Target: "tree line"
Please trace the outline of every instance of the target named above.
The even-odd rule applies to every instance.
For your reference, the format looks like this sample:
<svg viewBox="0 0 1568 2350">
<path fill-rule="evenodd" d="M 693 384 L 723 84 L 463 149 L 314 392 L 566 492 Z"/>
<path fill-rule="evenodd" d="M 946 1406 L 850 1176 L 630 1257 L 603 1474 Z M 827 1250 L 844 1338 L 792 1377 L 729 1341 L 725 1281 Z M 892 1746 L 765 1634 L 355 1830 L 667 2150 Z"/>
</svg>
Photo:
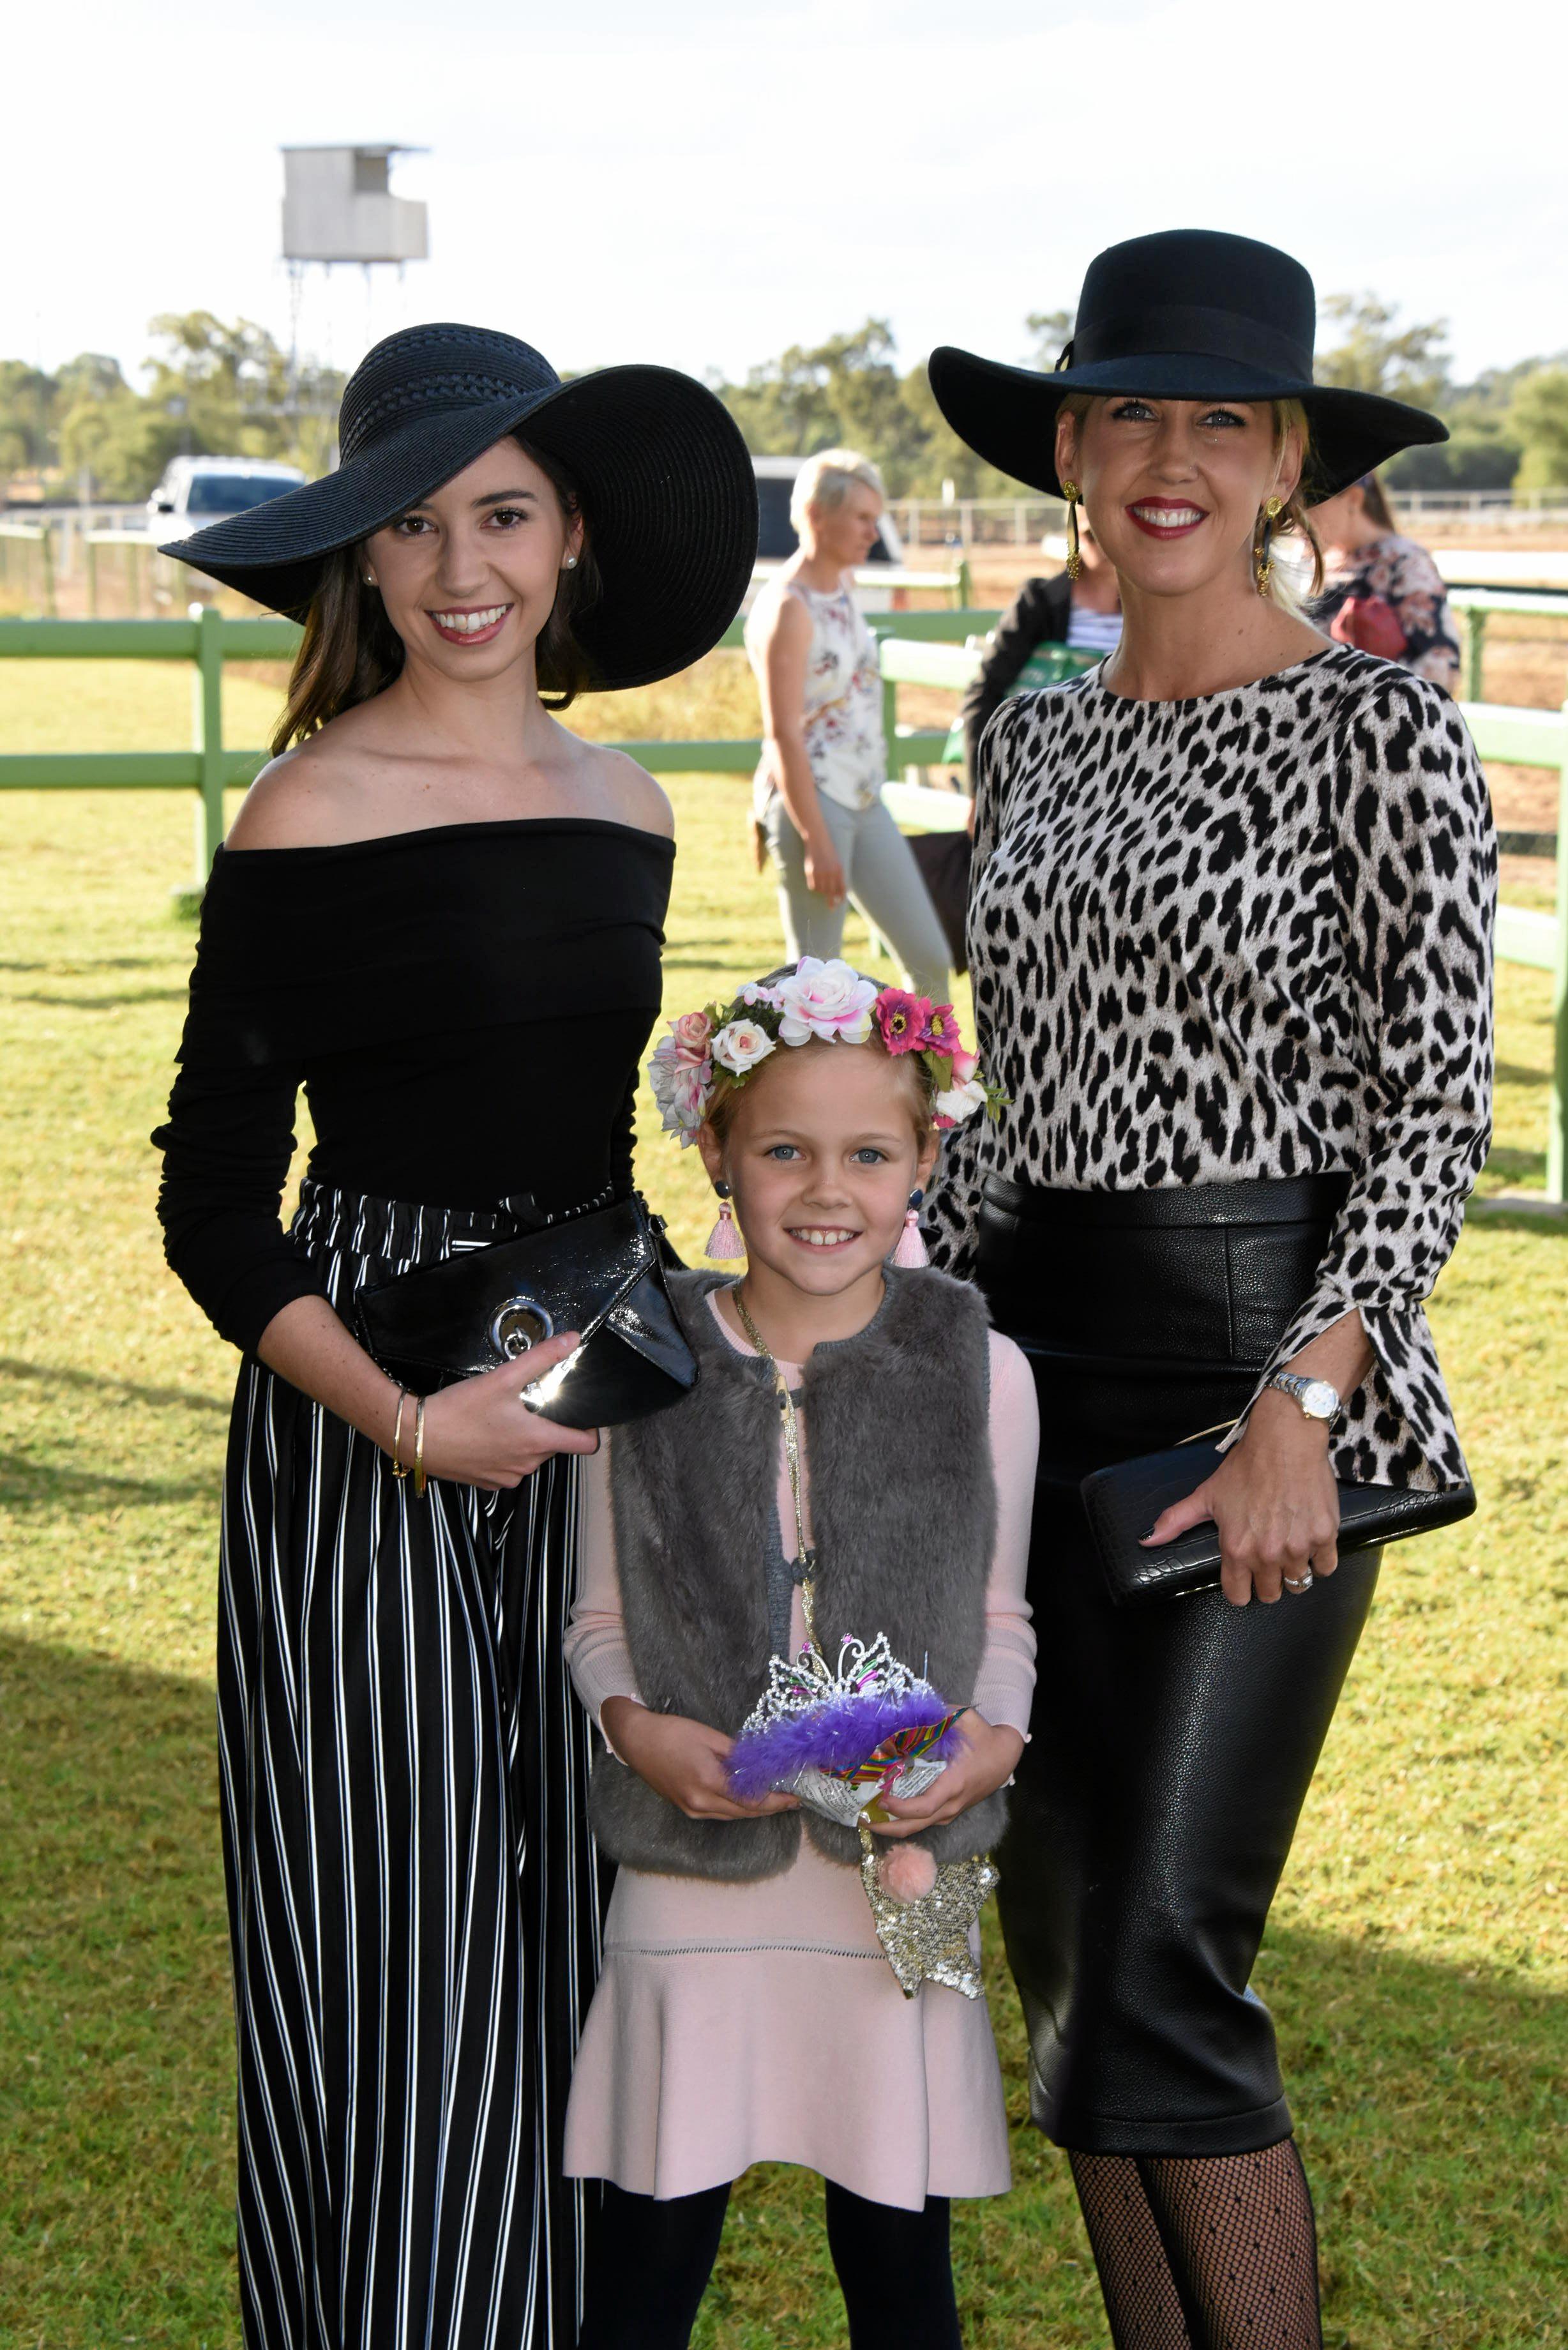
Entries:
<svg viewBox="0 0 1568 2350">
<path fill-rule="evenodd" d="M 182 452 L 282 458 L 318 473 L 330 463 L 341 376 L 311 361 L 296 366 L 263 327 L 198 312 L 153 319 L 143 389 L 131 385 L 115 358 L 86 352 L 51 374 L 19 360 L 0 361 L 0 479 L 30 475 L 57 498 L 83 489 L 95 501 L 138 501 L 150 494 L 171 456 Z M 1369 294 L 1334 296 L 1323 307 L 1329 338 L 1317 358 L 1322 380 L 1412 401 L 1442 414 L 1453 435 L 1446 445 L 1406 451 L 1385 470 L 1391 486 L 1411 490 L 1532 489 L 1568 486 L 1568 353 L 1530 359 L 1459 383 L 1450 370 L 1446 321 L 1401 324 L 1397 307 Z M 733 381 L 709 377 L 757 454 L 806 455 L 831 444 L 858 447 L 879 463 L 892 495 L 940 497 L 948 482 L 958 497 L 1009 496 L 1021 488 L 960 442 L 933 403 L 923 362 L 903 368 L 889 322 L 870 317 L 858 329 L 789 348 Z M 1033 313 L 1024 322 L 1023 362 L 1049 369 L 1073 331 L 1070 311 Z"/>
<path fill-rule="evenodd" d="M 185 453 L 284 459 L 318 474 L 331 463 L 342 376 L 309 361 L 296 368 L 266 329 L 244 320 L 228 325 L 209 312 L 159 316 L 150 323 L 151 349 L 140 390 L 128 381 L 117 358 L 85 352 L 52 373 L 18 360 L 0 360 L 0 486 L 19 475 L 43 482 L 51 499 L 74 496 L 81 487 L 95 503 L 137 502 L 149 496 L 173 456 Z"/>
</svg>

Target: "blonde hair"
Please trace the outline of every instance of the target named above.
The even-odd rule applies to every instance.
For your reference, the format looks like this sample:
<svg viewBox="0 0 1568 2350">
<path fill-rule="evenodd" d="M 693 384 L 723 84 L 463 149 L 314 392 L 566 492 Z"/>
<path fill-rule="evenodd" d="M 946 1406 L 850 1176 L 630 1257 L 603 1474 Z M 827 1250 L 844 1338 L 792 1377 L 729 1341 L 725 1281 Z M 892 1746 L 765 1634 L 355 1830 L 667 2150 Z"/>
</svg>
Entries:
<svg viewBox="0 0 1568 2350">
<path fill-rule="evenodd" d="M 869 488 L 881 497 L 886 495 L 882 476 L 875 463 L 855 451 L 835 447 L 807 458 L 794 480 L 790 503 L 790 520 L 798 536 L 803 536 L 807 508 L 813 504 L 824 511 L 832 511 L 843 504 L 856 483 Z"/>
<path fill-rule="evenodd" d="M 1297 485 L 1272 525 L 1276 535 L 1297 534 L 1305 544 L 1311 559 L 1311 594 L 1315 597 L 1322 589 L 1324 576 L 1322 546 L 1309 515 L 1308 488 L 1312 466 L 1311 424 L 1303 402 L 1295 398 L 1271 400 L 1276 450 L 1281 449 L 1293 431 L 1299 436 L 1302 463 Z M 1272 568 L 1267 594 L 1279 607 L 1297 618 L 1303 617 L 1301 602 L 1276 564 Z M 1096 400 L 1113 396 L 1074 391 L 1064 398 L 1061 409 L 1079 424 Z"/>
</svg>

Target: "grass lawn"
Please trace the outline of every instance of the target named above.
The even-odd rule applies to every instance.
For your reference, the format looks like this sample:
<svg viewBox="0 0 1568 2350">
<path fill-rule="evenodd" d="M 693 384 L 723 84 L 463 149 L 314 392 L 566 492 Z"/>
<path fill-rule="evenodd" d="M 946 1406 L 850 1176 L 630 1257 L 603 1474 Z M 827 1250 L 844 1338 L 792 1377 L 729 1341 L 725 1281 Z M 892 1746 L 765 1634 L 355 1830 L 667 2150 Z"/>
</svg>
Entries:
<svg viewBox="0 0 1568 2350">
<path fill-rule="evenodd" d="M 0 897 L 0 1018 L 6 1082 L 0 1117 L 0 2350 L 236 2345 L 231 2211 L 234 2146 L 226 1952 L 217 1826 L 212 1675 L 216 1508 L 234 1362 L 163 1268 L 152 1209 L 157 1163 L 143 1139 L 161 1112 L 192 941 L 165 910 L 190 866 L 191 813 L 174 794 L 7 795 Z M 1259 1984 L 1275 2012 L 1323 2225 L 1328 2342 L 1366 2350 L 1519 2350 L 1568 2340 L 1562 2143 L 1568 2118 L 1568 1842 L 1563 1832 L 1568 1539 L 1568 1223 L 1495 1204 L 1472 1216 L 1432 1310 L 1483 1501 L 1472 1523 L 1392 1557 L 1260 1962 Z M 1106 2333 L 1062 2158 L 1027 2128 L 1016 2006 L 1000 1971 L 992 1993 L 1017 2128 L 1013 2196 L 960 2212 L 956 2230 L 968 2340 L 990 2350 L 1104 2350 Z M 706 2350 L 815 2349 L 842 2340 L 810 2179 L 770 2170 L 743 2182 L 698 2338 Z M 722 779 L 675 780 L 680 845 L 669 954 L 671 1008 L 686 1008 L 774 959 L 773 897 L 748 860 L 743 789 Z M 151 747 L 185 739 L 189 685 L 178 670 L 0 663 L 0 730 L 10 747 Z M 1549 999 L 1546 975 L 1508 968 L 1501 976 L 1502 1086 L 1488 1191 L 1542 1182 Z M 744 674 L 722 655 L 693 686 L 662 687 L 590 714 L 607 734 L 750 732 Z M 694 1158 L 648 1139 L 641 1177 L 689 1253 L 710 1220 Z M 230 740 L 260 740 L 276 697 L 266 675 L 231 680 Z"/>
</svg>

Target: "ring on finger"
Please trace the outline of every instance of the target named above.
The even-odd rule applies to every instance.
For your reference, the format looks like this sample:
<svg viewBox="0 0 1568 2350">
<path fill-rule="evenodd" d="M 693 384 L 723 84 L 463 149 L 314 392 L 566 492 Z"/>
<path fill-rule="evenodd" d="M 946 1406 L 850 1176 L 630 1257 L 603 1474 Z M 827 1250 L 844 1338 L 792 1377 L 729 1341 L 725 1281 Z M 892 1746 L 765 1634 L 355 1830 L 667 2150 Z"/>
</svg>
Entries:
<svg viewBox="0 0 1568 2350">
<path fill-rule="evenodd" d="M 1302 1577 L 1295 1579 L 1286 1576 L 1282 1577 L 1283 1586 L 1293 1593 L 1303 1592 L 1311 1588 L 1316 1579 L 1314 1570 L 1309 1567 Z"/>
</svg>

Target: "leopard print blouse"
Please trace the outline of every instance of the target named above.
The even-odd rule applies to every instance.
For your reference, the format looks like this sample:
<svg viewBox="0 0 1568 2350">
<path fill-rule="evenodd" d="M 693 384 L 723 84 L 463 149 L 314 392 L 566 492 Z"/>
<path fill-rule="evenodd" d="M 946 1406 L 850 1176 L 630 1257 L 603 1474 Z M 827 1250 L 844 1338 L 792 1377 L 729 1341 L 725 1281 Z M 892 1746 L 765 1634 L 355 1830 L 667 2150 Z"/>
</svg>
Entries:
<svg viewBox="0 0 1568 2350">
<path fill-rule="evenodd" d="M 1487 788 L 1462 718 L 1439 690 L 1398 667 L 1348 648 L 1318 654 L 1247 687 L 1191 700 L 1143 702 L 1112 694 L 1098 670 L 1002 706 L 981 742 L 969 940 L 980 1054 L 1011 1099 L 995 1125 L 981 1119 L 950 1137 L 927 1225 L 934 1262 L 962 1276 L 972 1269 L 976 1210 L 987 1171 L 1039 1186 L 1138 1189 L 1345 1170 L 1353 1179 L 1314 1287 L 1283 1337 L 1271 1371 L 1356 1306 L 1377 1358 L 1335 1435 L 1335 1473 L 1347 1480 L 1435 1489 L 1462 1480 L 1465 1465 L 1422 1305 L 1451 1252 L 1490 1137 L 1490 944 L 1497 853 Z"/>
</svg>

